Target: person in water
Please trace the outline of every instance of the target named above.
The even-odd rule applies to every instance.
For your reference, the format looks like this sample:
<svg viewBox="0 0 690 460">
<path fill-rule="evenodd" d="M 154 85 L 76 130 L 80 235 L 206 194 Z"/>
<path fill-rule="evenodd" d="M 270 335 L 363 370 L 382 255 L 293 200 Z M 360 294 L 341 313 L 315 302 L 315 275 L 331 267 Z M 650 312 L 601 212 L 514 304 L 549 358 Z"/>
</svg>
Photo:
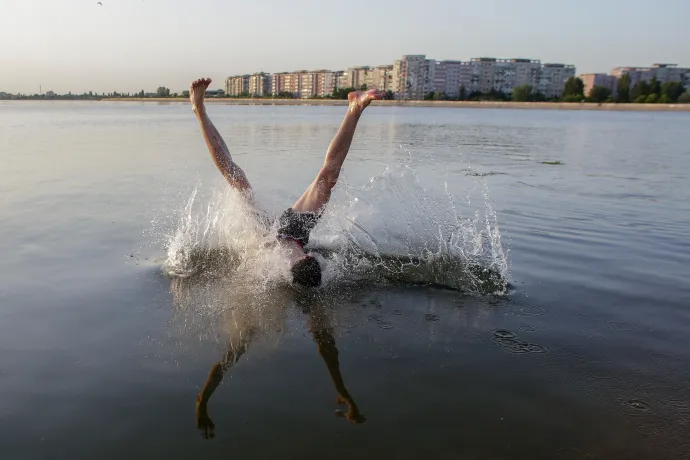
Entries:
<svg viewBox="0 0 690 460">
<path fill-rule="evenodd" d="M 321 283 L 322 270 L 319 263 L 307 250 L 310 233 L 317 223 L 330 199 L 332 189 L 336 185 L 342 166 L 347 155 L 359 120 L 365 108 L 374 100 L 382 99 L 383 93 L 377 90 L 351 92 L 348 96 L 349 104 L 343 122 L 328 148 L 325 158 L 324 164 L 314 180 L 298 200 L 280 216 L 277 234 L 277 240 L 289 258 L 293 283 L 307 287 L 318 287 Z M 233 160 L 226 144 L 208 116 L 204 104 L 204 98 L 206 90 L 211 82 L 210 78 L 194 80 L 190 89 L 190 98 L 193 110 L 200 122 L 202 133 L 215 164 L 232 187 L 236 189 L 248 199 L 252 200 L 252 188 L 244 172 Z"/>
</svg>

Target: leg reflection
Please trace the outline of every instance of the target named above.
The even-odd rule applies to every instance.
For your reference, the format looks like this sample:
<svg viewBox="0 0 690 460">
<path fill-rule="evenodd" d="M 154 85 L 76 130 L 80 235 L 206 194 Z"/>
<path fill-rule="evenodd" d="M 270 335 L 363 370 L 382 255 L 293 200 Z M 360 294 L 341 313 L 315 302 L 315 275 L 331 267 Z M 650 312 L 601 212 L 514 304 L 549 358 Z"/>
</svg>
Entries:
<svg viewBox="0 0 690 460">
<path fill-rule="evenodd" d="M 314 339 L 317 344 L 319 353 L 325 362 L 338 395 L 336 402 L 341 405 L 347 405 L 347 412 L 340 410 L 335 411 L 337 416 L 344 417 L 349 421 L 356 424 L 363 423 L 367 419 L 360 413 L 356 403 L 348 391 L 346 387 L 340 371 L 338 352 L 333 334 L 333 330 L 326 316 L 325 308 L 321 307 L 313 307 L 308 310 L 309 318 L 309 329 Z"/>
<path fill-rule="evenodd" d="M 202 389 L 197 396 L 196 401 L 196 416 L 197 428 L 202 431 L 202 436 L 206 439 L 212 439 L 215 435 L 214 431 L 215 425 L 210 417 L 208 413 L 208 403 L 210 398 L 223 379 L 223 374 L 232 367 L 247 350 L 253 336 L 253 330 L 250 329 L 246 334 L 242 334 L 237 343 L 231 342 L 222 360 L 213 365 Z"/>
</svg>

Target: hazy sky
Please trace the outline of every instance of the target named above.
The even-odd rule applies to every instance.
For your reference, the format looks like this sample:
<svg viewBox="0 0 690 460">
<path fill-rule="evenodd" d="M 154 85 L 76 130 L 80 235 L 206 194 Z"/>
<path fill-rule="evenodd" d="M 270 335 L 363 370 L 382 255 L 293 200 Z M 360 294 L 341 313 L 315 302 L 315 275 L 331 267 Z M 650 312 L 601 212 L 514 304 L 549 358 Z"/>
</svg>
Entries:
<svg viewBox="0 0 690 460">
<path fill-rule="evenodd" d="M 619 65 L 647 65 L 657 62 L 671 62 L 690 67 L 690 0 L 340 0 L 102 0 L 103 6 L 96 5 L 98 0 L 0 0 L 0 91 L 35 93 L 41 84 L 44 91 L 152 91 L 162 85 L 181 92 L 195 76 L 209 76 L 215 80 L 213 87 L 221 88 L 226 75 L 263 71 L 271 72 L 321 68 L 342 69 L 350 66 L 388 64 L 403 54 L 424 54 L 433 59 L 467 59 L 480 56 L 525 57 L 577 65 L 577 72 L 605 72 Z"/>
</svg>

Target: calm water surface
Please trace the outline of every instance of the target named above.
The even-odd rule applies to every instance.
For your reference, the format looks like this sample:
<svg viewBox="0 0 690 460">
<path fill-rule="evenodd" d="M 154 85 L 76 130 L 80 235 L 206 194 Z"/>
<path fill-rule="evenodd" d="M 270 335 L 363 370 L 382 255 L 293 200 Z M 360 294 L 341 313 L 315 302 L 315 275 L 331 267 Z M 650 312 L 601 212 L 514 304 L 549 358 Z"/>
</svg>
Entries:
<svg viewBox="0 0 690 460">
<path fill-rule="evenodd" d="M 171 239 L 187 216 L 182 209 L 196 189 L 200 205 L 226 187 L 209 158 L 190 109 L 182 104 L 0 103 L 0 416 L 0 456 L 9 459 L 58 458 L 454 458 L 491 459 L 690 458 L 690 186 L 690 114 L 481 110 L 371 107 L 363 118 L 334 199 L 335 217 L 313 236 L 326 245 L 339 213 L 356 196 L 372 241 L 394 247 L 419 244 L 405 237 L 405 224 L 430 237 L 436 234 L 423 225 L 444 220 L 432 202 L 454 203 L 458 218 L 472 218 L 475 209 L 494 217 L 508 264 L 509 294 L 485 297 L 442 283 L 369 282 L 331 283 L 330 288 L 308 297 L 282 285 L 246 291 L 232 275 L 183 278 L 166 277 L 163 267 Z M 277 212 L 293 203 L 313 177 L 343 112 L 342 107 L 213 106 L 208 110 L 268 209 Z M 196 426 L 195 400 L 212 368 L 229 350 L 236 360 L 207 404 L 215 438 L 208 440 Z M 336 416 L 336 390 L 328 370 L 336 370 L 336 346 L 340 374 L 366 421 L 356 425 Z"/>
</svg>

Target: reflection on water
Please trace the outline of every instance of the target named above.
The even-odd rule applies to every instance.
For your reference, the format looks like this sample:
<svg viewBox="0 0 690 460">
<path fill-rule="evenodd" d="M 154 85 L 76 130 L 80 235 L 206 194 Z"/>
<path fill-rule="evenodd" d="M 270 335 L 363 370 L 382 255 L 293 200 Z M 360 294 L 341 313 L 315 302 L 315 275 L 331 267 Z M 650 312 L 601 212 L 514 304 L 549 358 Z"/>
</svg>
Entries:
<svg viewBox="0 0 690 460">
<path fill-rule="evenodd" d="M 214 320 L 228 339 L 221 360 L 212 365 L 208 377 L 196 399 L 196 412 L 197 426 L 206 438 L 214 438 L 215 425 L 209 414 L 208 405 L 211 397 L 222 381 L 224 376 L 248 350 L 252 342 L 283 331 L 285 327 L 285 316 L 289 308 L 294 308 L 306 318 L 308 329 L 327 368 L 337 393 L 336 404 L 347 406 L 347 411 L 336 410 L 335 414 L 355 424 L 363 423 L 366 419 L 347 389 L 340 371 L 331 307 L 337 299 L 333 292 L 299 292 L 287 289 L 278 290 L 258 297 L 253 292 L 244 290 L 237 276 L 233 278 L 217 279 L 206 277 L 174 278 L 171 282 L 174 309 L 194 315 L 204 310 L 212 312 Z"/>
</svg>

